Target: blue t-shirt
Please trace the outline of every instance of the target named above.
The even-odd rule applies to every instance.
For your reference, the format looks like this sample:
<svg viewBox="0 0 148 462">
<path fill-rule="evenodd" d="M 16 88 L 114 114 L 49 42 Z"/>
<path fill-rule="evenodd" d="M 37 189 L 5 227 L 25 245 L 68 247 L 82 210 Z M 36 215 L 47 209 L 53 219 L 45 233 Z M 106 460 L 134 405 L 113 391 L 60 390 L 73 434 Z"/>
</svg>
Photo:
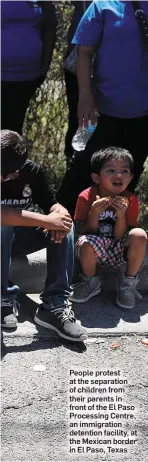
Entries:
<svg viewBox="0 0 148 462">
<path fill-rule="evenodd" d="M 136 118 L 144 116 L 148 114 L 148 50 L 144 51 L 139 27 L 131 1 L 121 1 L 108 0 L 104 1 L 94 1 L 87 10 L 80 22 L 73 39 L 73 43 L 85 46 L 98 46 L 95 59 L 94 67 L 93 88 L 99 112 L 106 115 L 122 118 Z M 148 16 L 148 2 L 142 1 L 140 3 L 141 8 Z"/>
<path fill-rule="evenodd" d="M 42 51 L 41 29 L 42 11 L 37 2 L 32 0 L 30 1 L 2 1 L 1 4 L 1 81 L 22 81 L 34 79 L 40 76 L 40 72 Z"/>
</svg>

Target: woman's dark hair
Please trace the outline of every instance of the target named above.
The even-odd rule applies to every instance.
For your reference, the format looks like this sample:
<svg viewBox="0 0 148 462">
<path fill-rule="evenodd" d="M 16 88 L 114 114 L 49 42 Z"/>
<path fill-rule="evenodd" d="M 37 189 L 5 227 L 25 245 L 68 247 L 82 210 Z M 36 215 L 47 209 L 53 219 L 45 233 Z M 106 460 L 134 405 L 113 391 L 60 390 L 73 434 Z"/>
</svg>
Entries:
<svg viewBox="0 0 148 462">
<path fill-rule="evenodd" d="M 94 173 L 99 174 L 102 168 L 107 161 L 111 159 L 121 159 L 126 160 L 128 161 L 131 174 L 133 174 L 134 168 L 134 163 L 132 155 L 130 154 L 128 150 L 118 147 L 112 147 L 112 146 L 98 151 L 93 154 L 91 160 L 91 169 L 92 173 Z"/>
<path fill-rule="evenodd" d="M 1 154 L 1 175 L 4 176 L 8 175 L 8 174 L 21 169 L 25 162 L 27 158 L 27 147 L 25 139 L 20 135 L 16 132 L 9 130 L 1 130 L 0 132 Z"/>
</svg>

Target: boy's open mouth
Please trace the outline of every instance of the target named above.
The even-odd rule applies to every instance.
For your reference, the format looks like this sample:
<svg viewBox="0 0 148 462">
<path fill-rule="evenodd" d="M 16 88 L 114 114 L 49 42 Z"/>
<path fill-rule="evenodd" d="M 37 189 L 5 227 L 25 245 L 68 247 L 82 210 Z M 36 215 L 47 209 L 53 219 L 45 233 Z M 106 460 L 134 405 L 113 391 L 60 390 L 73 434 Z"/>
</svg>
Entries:
<svg viewBox="0 0 148 462">
<path fill-rule="evenodd" d="M 120 181 L 115 181 L 114 183 L 113 181 L 113 186 L 122 186 L 124 184 Z"/>
</svg>

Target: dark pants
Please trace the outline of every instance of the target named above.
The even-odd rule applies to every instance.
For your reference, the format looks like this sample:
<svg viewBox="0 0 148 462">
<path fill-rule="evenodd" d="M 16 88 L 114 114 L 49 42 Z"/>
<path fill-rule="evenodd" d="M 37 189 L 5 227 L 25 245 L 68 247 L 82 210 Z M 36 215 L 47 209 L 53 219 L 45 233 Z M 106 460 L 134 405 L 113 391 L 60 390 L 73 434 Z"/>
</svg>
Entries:
<svg viewBox="0 0 148 462">
<path fill-rule="evenodd" d="M 74 151 L 72 145 L 71 146 L 73 136 L 74 136 L 77 130 L 78 126 L 77 110 L 79 93 L 78 88 L 77 77 L 67 70 L 65 68 L 64 72 L 66 88 L 67 101 L 68 105 L 69 112 L 68 123 L 68 129 L 65 140 L 65 156 L 71 158 L 74 153 Z"/>
<path fill-rule="evenodd" d="M 143 169 L 143 165 L 148 153 L 148 138 L 147 134 L 148 126 L 148 116 L 135 119 L 120 119 L 101 115 L 98 120 L 98 124 L 95 131 L 87 145 L 85 151 L 75 152 L 60 188 L 57 194 L 58 201 L 66 207 L 72 216 L 74 215 L 75 208 L 78 196 L 81 191 L 87 188 L 91 185 L 91 157 L 94 152 L 108 146 L 120 146 L 130 151 L 134 158 L 135 168 L 134 178 L 129 186 L 129 190 L 133 193 Z"/>
<path fill-rule="evenodd" d="M 40 78 L 32 80 L 21 82 L 6 82 L 2 81 L 1 84 L 1 129 L 7 129 L 15 131 L 22 134 L 22 129 L 25 116 L 30 100 L 33 96 L 36 90 L 40 83 Z"/>
<path fill-rule="evenodd" d="M 23 227 L 1 226 L 1 292 L 2 296 L 7 295 L 7 290 L 11 260 L 11 256 L 19 257 L 20 256 L 29 254 L 46 247 L 47 249 L 47 277 L 45 283 L 44 289 L 41 295 L 43 302 L 48 303 L 54 298 L 54 303 L 58 306 L 63 304 L 70 294 L 70 285 L 72 281 L 74 258 L 74 231 L 72 226 L 71 230 L 66 236 L 60 244 L 55 244 L 50 238 L 50 232 L 46 237 L 41 228 L 27 227 Z"/>
</svg>

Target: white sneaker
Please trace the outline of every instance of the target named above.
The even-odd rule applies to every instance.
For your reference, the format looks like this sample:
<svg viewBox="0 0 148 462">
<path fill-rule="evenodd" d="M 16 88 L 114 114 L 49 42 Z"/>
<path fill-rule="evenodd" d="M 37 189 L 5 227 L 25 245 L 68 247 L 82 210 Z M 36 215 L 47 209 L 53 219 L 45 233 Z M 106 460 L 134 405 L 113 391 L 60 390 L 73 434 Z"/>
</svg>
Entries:
<svg viewBox="0 0 148 462">
<path fill-rule="evenodd" d="M 98 275 L 94 277 L 92 277 L 81 275 L 80 277 L 80 281 L 72 286 L 71 285 L 72 291 L 69 298 L 70 301 L 80 303 L 87 302 L 87 301 L 101 292 L 101 288 L 100 279 Z"/>
</svg>

